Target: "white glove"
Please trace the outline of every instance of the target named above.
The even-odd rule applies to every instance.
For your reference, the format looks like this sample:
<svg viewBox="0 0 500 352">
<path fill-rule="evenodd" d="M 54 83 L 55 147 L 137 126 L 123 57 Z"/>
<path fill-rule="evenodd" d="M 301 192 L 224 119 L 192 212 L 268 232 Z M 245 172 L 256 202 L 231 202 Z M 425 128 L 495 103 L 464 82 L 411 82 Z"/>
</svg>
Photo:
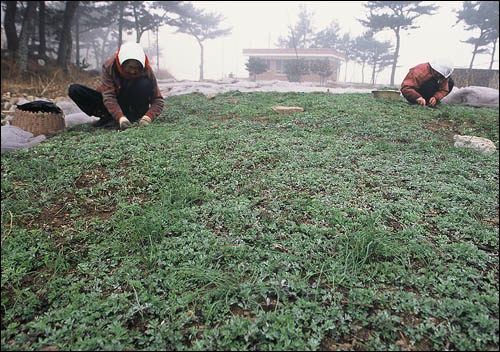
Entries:
<svg viewBox="0 0 500 352">
<path fill-rule="evenodd" d="M 149 125 L 152 121 L 151 118 L 145 115 L 146 116 L 144 116 L 140 119 L 139 124 L 141 126 L 145 126 Z"/>
<path fill-rule="evenodd" d="M 119 118 L 119 123 L 120 129 L 124 130 L 125 129 L 131 127 L 131 124 L 129 120 L 124 116 L 123 116 Z"/>
</svg>

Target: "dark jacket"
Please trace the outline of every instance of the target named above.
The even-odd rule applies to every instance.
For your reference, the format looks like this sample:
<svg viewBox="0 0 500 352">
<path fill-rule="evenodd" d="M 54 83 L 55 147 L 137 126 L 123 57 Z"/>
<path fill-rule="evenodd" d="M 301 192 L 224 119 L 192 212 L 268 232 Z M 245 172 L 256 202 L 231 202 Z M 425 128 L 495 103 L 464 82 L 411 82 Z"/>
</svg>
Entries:
<svg viewBox="0 0 500 352">
<path fill-rule="evenodd" d="M 150 98 L 150 108 L 145 114 L 153 120 L 161 113 L 164 107 L 164 99 L 161 93 L 155 76 L 146 57 L 146 68 L 141 73 L 135 76 L 131 76 L 127 77 L 127 74 L 123 72 L 119 64 L 118 57 L 116 56 L 108 59 L 102 66 L 102 80 L 100 86 L 96 89 L 103 94 L 103 102 L 107 109 L 116 120 L 117 120 L 124 115 L 118 103 L 117 97 L 119 96 L 121 89 L 126 89 L 134 79 L 141 77 L 146 77 L 152 81 L 154 87 L 153 92 Z"/>
</svg>

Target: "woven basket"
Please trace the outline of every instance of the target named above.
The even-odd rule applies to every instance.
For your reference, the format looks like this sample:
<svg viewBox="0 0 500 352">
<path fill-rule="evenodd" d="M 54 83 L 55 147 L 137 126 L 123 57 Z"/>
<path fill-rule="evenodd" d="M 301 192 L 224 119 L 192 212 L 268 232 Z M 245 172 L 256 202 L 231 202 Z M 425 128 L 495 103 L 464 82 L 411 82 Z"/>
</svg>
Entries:
<svg viewBox="0 0 500 352">
<path fill-rule="evenodd" d="M 47 136 L 52 136 L 65 129 L 65 121 L 63 113 L 57 114 L 39 112 L 35 113 L 17 110 L 13 112 L 13 117 L 9 124 L 16 126 L 37 136 L 43 134 Z"/>
</svg>

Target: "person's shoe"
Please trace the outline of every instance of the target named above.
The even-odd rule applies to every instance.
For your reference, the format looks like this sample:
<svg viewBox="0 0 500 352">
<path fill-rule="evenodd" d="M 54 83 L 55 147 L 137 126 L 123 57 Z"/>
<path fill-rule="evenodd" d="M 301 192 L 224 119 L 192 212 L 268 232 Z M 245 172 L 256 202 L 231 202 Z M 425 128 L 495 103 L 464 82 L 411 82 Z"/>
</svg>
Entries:
<svg viewBox="0 0 500 352">
<path fill-rule="evenodd" d="M 117 122 L 118 121 L 114 120 L 103 119 L 102 118 L 92 124 L 93 127 L 98 128 L 117 128 L 119 127 Z"/>
<path fill-rule="evenodd" d="M 100 118 L 100 119 L 96 121 L 93 123 L 92 124 L 93 127 L 98 128 L 102 127 L 108 122 L 110 121 L 104 119 Z"/>
</svg>

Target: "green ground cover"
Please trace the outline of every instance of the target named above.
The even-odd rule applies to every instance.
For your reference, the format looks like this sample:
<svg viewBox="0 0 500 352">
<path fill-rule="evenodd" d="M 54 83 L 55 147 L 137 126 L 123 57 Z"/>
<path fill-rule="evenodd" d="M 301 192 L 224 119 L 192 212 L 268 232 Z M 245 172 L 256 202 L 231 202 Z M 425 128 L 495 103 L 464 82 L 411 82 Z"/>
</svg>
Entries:
<svg viewBox="0 0 500 352">
<path fill-rule="evenodd" d="M 127 349 L 228 350 L 499 350 L 498 217 L 499 157 L 453 147 L 452 134 L 474 135 L 492 139 L 498 147 L 499 110 L 444 105 L 434 109 L 409 105 L 403 100 L 376 100 L 370 94 L 282 93 L 242 93 L 233 91 L 209 100 L 198 93 L 167 98 L 165 112 L 151 126 L 123 131 L 95 130 L 87 125 L 77 126 L 30 149 L 1 155 L 1 291 L 1 350 L 123 350 Z M 304 112 L 280 116 L 270 108 L 275 105 L 303 106 Z"/>
</svg>

